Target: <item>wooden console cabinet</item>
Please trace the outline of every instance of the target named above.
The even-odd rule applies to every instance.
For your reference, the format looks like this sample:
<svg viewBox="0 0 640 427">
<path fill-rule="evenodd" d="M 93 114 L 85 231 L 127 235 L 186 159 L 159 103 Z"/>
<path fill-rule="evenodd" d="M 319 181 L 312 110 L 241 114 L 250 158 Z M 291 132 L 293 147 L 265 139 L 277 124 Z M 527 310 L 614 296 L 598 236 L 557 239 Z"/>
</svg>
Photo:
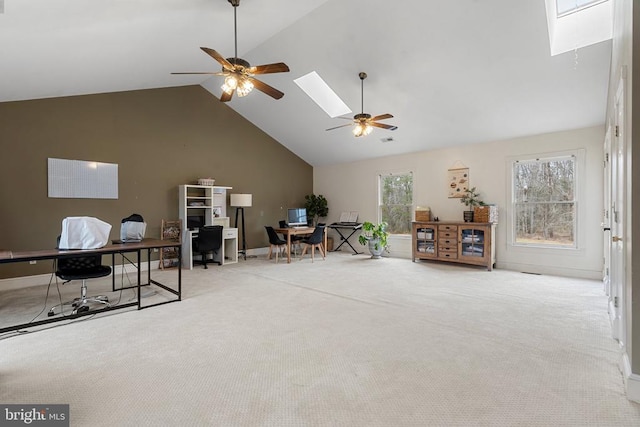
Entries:
<svg viewBox="0 0 640 427">
<path fill-rule="evenodd" d="M 495 249 L 494 245 L 495 223 L 478 223 L 438 221 L 421 222 L 415 221 L 412 228 L 412 260 L 420 259 L 453 262 L 484 266 L 491 272 L 495 263 Z"/>
</svg>

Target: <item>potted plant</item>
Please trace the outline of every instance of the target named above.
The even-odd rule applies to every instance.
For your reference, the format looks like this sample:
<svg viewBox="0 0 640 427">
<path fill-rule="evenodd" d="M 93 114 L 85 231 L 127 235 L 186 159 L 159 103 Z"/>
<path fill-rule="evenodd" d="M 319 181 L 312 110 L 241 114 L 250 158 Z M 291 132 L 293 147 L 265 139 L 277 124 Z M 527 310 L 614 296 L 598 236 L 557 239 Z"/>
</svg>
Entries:
<svg viewBox="0 0 640 427">
<path fill-rule="evenodd" d="M 305 206 L 307 213 L 308 217 L 312 222 L 314 226 L 317 224 L 318 218 L 327 216 L 329 211 L 327 199 L 322 195 L 309 194 L 305 196 Z"/>
<path fill-rule="evenodd" d="M 460 200 L 462 204 L 470 208 L 463 213 L 465 222 L 473 222 L 474 211 L 473 208 L 477 206 L 481 206 L 485 204 L 480 198 L 479 191 L 478 193 L 475 186 L 470 189 L 466 188 L 464 193 Z"/>
<path fill-rule="evenodd" d="M 388 241 L 387 241 L 389 234 L 386 230 L 387 224 L 385 221 L 378 224 L 374 224 L 371 222 L 364 222 L 362 225 L 362 232 L 358 238 L 360 245 L 367 245 L 372 256 L 370 257 L 375 259 L 380 258 L 383 252 L 388 250 Z"/>
</svg>

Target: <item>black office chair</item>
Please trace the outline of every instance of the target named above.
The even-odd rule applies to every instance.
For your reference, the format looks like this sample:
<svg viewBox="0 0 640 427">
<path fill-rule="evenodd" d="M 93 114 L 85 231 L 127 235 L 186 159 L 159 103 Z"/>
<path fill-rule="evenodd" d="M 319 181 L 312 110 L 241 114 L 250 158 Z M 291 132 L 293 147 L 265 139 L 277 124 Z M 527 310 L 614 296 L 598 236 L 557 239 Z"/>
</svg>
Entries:
<svg viewBox="0 0 640 427">
<path fill-rule="evenodd" d="M 325 253 L 323 244 L 324 242 L 324 237 L 325 225 L 319 225 L 314 228 L 313 234 L 301 242 L 305 245 L 301 255 L 300 260 L 302 260 L 308 248 L 311 247 L 312 261 L 313 263 L 315 256 L 315 249 L 318 248 L 324 260 L 325 258 Z"/>
<path fill-rule="evenodd" d="M 63 314 L 63 307 L 69 305 L 73 307 L 72 314 L 74 314 L 91 310 L 91 306 L 97 304 L 102 308 L 111 307 L 107 296 L 102 295 L 94 296 L 87 296 L 87 280 L 97 278 L 109 276 L 112 271 L 111 267 L 101 264 L 102 255 L 83 255 L 83 256 L 59 258 L 57 262 L 56 276 L 64 280 L 64 284 L 74 280 L 82 280 L 81 293 L 80 297 L 52 307 L 48 313 L 48 316 L 56 315 L 55 310 L 58 306 Z"/>
<path fill-rule="evenodd" d="M 297 249 L 302 247 L 300 245 L 304 237 L 302 236 L 296 235 L 292 235 L 290 236 L 291 246 L 294 251 L 294 255 L 297 256 Z M 286 222 L 286 220 L 280 220 L 279 223 L 280 228 L 287 228 L 288 226 Z M 286 240 L 286 236 L 283 236 L 285 240 Z"/>
<path fill-rule="evenodd" d="M 274 228 L 270 226 L 265 226 L 268 236 L 270 245 L 269 250 L 268 259 L 271 259 L 272 257 L 273 248 L 275 247 L 276 251 L 276 264 L 278 261 L 278 256 L 279 252 L 283 251 L 283 255 L 287 247 L 287 241 L 279 237 Z"/>
<path fill-rule="evenodd" d="M 217 225 L 206 226 L 199 229 L 197 238 L 193 242 L 194 246 L 192 252 L 201 254 L 202 258 L 202 263 L 204 264 L 204 268 L 207 269 L 207 255 L 211 251 L 214 255 L 218 253 L 222 245 L 223 239 L 223 226 Z M 223 261 L 216 262 L 221 265 Z"/>
</svg>

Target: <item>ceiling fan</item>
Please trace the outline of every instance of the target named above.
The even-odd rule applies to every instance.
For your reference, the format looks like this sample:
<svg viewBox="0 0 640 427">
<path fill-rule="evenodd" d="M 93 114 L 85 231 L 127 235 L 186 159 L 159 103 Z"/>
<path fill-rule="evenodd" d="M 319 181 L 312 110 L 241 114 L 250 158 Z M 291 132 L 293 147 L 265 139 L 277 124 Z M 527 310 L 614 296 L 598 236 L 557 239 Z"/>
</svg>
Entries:
<svg viewBox="0 0 640 427">
<path fill-rule="evenodd" d="M 234 7 L 234 36 L 235 48 L 234 57 L 230 58 L 225 58 L 214 50 L 206 47 L 201 47 L 202 50 L 222 65 L 222 72 L 175 72 L 170 74 L 199 74 L 218 75 L 225 76 L 225 81 L 222 87 L 223 92 L 219 101 L 226 102 L 231 101 L 234 91 L 241 97 L 246 96 L 254 87 L 275 99 L 279 99 L 283 97 L 284 93 L 261 81 L 255 78 L 254 75 L 284 72 L 290 71 L 288 66 L 283 62 L 255 66 L 251 66 L 248 61 L 238 57 L 237 52 L 237 25 L 236 8 L 239 6 L 240 0 L 227 0 Z"/>
<path fill-rule="evenodd" d="M 374 127 L 376 127 L 391 130 L 396 130 L 397 126 L 390 125 L 382 123 L 378 123 L 379 120 L 383 120 L 393 118 L 393 115 L 387 113 L 373 117 L 369 113 L 364 113 L 363 100 L 363 84 L 364 80 L 368 75 L 364 72 L 360 72 L 359 77 L 361 80 L 361 113 L 355 115 L 352 119 L 345 117 L 338 117 L 344 119 L 353 120 L 353 124 L 355 124 L 353 131 L 355 137 L 365 136 L 371 133 Z M 342 127 L 351 126 L 351 123 L 349 124 L 342 125 L 327 129 L 327 131 L 340 128 Z"/>
</svg>

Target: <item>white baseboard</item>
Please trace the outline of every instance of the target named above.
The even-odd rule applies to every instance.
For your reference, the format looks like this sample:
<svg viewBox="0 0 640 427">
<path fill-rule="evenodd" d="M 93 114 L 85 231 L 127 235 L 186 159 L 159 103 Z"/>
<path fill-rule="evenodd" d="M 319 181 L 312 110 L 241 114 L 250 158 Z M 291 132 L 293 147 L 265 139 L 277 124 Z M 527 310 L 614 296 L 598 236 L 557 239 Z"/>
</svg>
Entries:
<svg viewBox="0 0 640 427">
<path fill-rule="evenodd" d="M 628 355 L 625 351 L 622 355 L 622 368 L 623 374 L 626 390 L 626 394 L 628 399 L 635 402 L 640 403 L 640 375 L 632 373 L 629 359 Z"/>
<path fill-rule="evenodd" d="M 18 277 L 5 279 L 0 279 L 0 291 L 20 289 L 33 286 L 46 285 L 52 278 L 52 272 L 47 274 L 44 274 Z M 129 264 L 119 264 L 113 267 L 113 274 L 119 275 L 120 273 L 133 274 L 137 271 L 133 265 Z M 151 269 L 154 270 L 159 268 L 159 261 L 151 261 Z M 141 266 L 141 271 L 148 271 L 146 260 Z"/>
<path fill-rule="evenodd" d="M 559 267 L 539 265 L 514 263 L 507 263 L 497 260 L 495 268 L 513 271 L 518 271 L 537 274 L 542 274 L 587 279 L 602 280 L 602 271 L 597 271 L 563 267 Z"/>
<path fill-rule="evenodd" d="M 261 248 L 248 249 L 247 252 L 247 256 L 251 256 L 266 255 L 268 254 L 269 248 L 267 247 L 263 247 Z"/>
</svg>

